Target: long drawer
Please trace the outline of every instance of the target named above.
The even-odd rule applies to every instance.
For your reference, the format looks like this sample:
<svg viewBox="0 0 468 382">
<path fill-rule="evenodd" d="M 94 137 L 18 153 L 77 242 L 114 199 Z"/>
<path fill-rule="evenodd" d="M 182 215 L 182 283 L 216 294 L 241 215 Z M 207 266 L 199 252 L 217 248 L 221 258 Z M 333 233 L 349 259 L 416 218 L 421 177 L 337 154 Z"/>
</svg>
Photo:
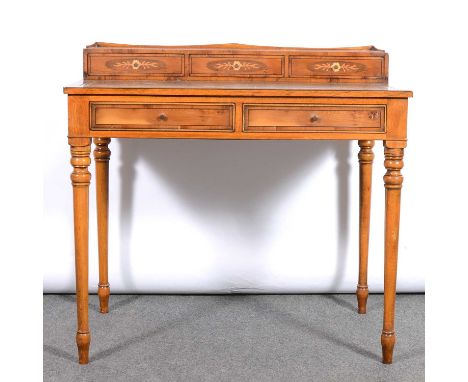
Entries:
<svg viewBox="0 0 468 382">
<path fill-rule="evenodd" d="M 103 103 L 97 102 L 91 104 L 91 130 L 123 130 L 134 131 L 138 130 L 171 131 L 233 131 L 234 127 L 233 119 L 234 111 L 234 104 L 184 103 Z"/>
<path fill-rule="evenodd" d="M 244 117 L 243 132 L 285 132 L 330 131 L 344 132 L 348 131 L 381 132 L 385 132 L 385 105 L 372 106 L 348 105 L 320 105 L 286 104 L 279 105 L 271 104 L 244 104 Z"/>
</svg>

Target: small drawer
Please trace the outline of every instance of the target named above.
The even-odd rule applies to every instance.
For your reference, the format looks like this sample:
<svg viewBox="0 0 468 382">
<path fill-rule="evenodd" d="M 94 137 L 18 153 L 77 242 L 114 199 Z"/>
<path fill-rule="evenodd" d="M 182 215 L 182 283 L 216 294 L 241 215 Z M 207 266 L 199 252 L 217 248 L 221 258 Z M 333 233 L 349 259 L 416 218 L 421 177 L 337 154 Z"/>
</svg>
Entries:
<svg viewBox="0 0 468 382">
<path fill-rule="evenodd" d="M 246 132 L 298 132 L 331 131 L 344 132 L 348 131 L 385 132 L 385 105 L 372 107 L 356 105 L 295 105 L 288 104 L 280 105 L 250 104 L 244 104 L 244 123 L 243 130 Z"/>
<path fill-rule="evenodd" d="M 284 70 L 284 61 L 283 56 L 249 56 L 241 55 L 237 56 L 227 55 L 212 55 L 208 56 L 190 55 L 190 76 L 224 76 L 229 77 L 234 76 L 239 77 L 256 77 L 254 76 L 282 77 Z"/>
<path fill-rule="evenodd" d="M 383 80 L 385 76 L 385 62 L 384 57 L 364 58 L 328 57 L 317 57 L 319 58 L 307 57 L 291 56 L 289 64 L 290 72 L 290 77 L 311 77 L 320 78 L 318 77 L 337 78 L 372 79 L 379 79 Z"/>
<path fill-rule="evenodd" d="M 105 55 L 95 54 L 89 54 L 87 65 L 87 76 L 117 76 L 144 77 L 148 75 L 175 76 L 182 76 L 184 73 L 184 56 L 180 54 L 169 55 L 157 54 L 109 54 Z"/>
<path fill-rule="evenodd" d="M 234 104 L 224 104 L 160 103 L 156 104 L 152 103 L 133 103 L 129 104 L 115 103 L 97 103 L 91 103 L 91 130 L 121 130 L 134 131 L 138 130 L 173 131 L 233 131 L 233 126 Z"/>
</svg>

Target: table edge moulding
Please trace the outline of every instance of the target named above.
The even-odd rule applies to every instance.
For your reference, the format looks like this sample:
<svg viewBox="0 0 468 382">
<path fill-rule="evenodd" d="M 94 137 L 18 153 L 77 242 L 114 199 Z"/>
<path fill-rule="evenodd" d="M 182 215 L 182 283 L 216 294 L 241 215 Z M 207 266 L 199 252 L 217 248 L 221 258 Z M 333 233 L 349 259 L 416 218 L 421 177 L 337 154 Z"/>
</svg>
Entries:
<svg viewBox="0 0 468 382">
<path fill-rule="evenodd" d="M 83 81 L 63 88 L 68 97 L 68 140 L 71 151 L 74 221 L 77 321 L 76 339 L 80 364 L 89 363 L 90 332 L 88 320 L 88 216 L 91 152 L 91 139 L 94 143 L 98 234 L 99 274 L 98 293 L 101 313 L 108 313 L 110 290 L 108 275 L 108 211 L 110 143 L 111 138 L 133 138 L 293 140 L 357 140 L 360 150 L 358 155 L 360 180 L 359 223 L 359 272 L 356 294 L 359 314 L 365 314 L 368 295 L 367 274 L 372 170 L 374 140 L 383 141 L 386 173 L 384 177 L 385 198 L 384 281 L 383 327 L 381 335 L 382 362 L 392 363 L 395 334 L 394 324 L 399 224 L 403 158 L 407 137 L 407 107 L 412 91 L 388 87 L 389 58 L 387 53 L 372 46 L 326 49 L 271 47 L 234 44 L 179 46 L 161 46 L 94 43 L 83 50 Z"/>
</svg>

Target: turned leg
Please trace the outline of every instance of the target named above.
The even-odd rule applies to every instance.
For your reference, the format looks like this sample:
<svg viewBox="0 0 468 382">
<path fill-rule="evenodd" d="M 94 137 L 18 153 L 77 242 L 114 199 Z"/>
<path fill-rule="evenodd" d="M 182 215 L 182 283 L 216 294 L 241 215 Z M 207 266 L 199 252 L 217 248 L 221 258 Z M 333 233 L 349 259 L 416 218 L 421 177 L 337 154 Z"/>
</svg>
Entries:
<svg viewBox="0 0 468 382">
<path fill-rule="evenodd" d="M 110 292 L 110 288 L 108 280 L 108 200 L 109 178 L 109 161 L 111 153 L 108 147 L 111 138 L 94 138 L 94 142 L 96 146 L 94 150 L 94 155 L 96 170 L 96 190 L 97 212 L 98 236 L 99 270 L 99 276 L 98 293 L 100 304 L 100 313 L 108 313 L 109 309 L 108 305 Z"/>
<path fill-rule="evenodd" d="M 91 176 L 88 170 L 90 163 L 90 139 L 84 138 L 70 138 L 69 143 L 71 147 L 71 162 L 73 169 L 71 176 L 73 191 L 74 227 L 75 251 L 76 296 L 77 308 L 77 327 L 76 340 L 78 348 L 79 358 L 79 364 L 87 364 L 88 360 L 90 340 L 90 334 L 88 320 L 88 227 L 89 187 Z"/>
<path fill-rule="evenodd" d="M 358 156 L 360 167 L 360 192 L 359 215 L 359 275 L 356 293 L 358 304 L 358 313 L 365 314 L 368 295 L 367 275 L 368 271 L 368 255 L 369 239 L 370 217 L 371 194 L 372 174 L 372 166 L 374 155 L 372 149 L 374 145 L 374 141 L 368 140 L 360 140 L 358 142 L 360 149 Z"/>
<path fill-rule="evenodd" d="M 400 198 L 403 179 L 400 171 L 403 166 L 403 148 L 394 148 L 388 147 L 388 142 L 384 142 L 385 150 L 385 159 L 384 163 L 387 171 L 384 177 L 385 191 L 385 250 L 384 281 L 384 309 L 383 328 L 381 337 L 382 351 L 383 356 L 382 361 L 386 364 L 392 363 L 393 351 L 395 340 L 394 319 L 396 291 L 397 263 L 400 210 Z"/>
</svg>

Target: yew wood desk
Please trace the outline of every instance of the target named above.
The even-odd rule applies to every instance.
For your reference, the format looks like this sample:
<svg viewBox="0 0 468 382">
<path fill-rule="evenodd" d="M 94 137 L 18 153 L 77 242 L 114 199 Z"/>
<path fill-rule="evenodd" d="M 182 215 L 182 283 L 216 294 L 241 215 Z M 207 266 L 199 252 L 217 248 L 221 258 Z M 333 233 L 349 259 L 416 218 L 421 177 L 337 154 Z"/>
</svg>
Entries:
<svg viewBox="0 0 468 382">
<path fill-rule="evenodd" d="M 359 276 L 356 293 L 359 313 L 365 313 L 368 294 L 367 275 L 371 182 L 374 140 L 383 140 L 386 173 L 384 177 L 385 190 L 384 307 L 381 341 L 384 363 L 391 363 L 395 339 L 394 320 L 400 204 L 402 181 L 403 153 L 406 146 L 407 103 L 413 92 L 388 88 L 388 54 L 371 46 L 353 48 L 319 49 L 263 47 L 234 44 L 198 46 L 149 46 L 96 43 L 84 49 L 84 79 L 81 83 L 67 87 L 69 114 L 68 140 L 71 150 L 76 270 L 76 292 L 78 324 L 76 338 L 80 364 L 88 363 L 90 336 L 88 321 L 88 193 L 91 176 L 89 170 L 92 138 L 95 146 L 99 263 L 98 293 L 101 313 L 108 312 L 109 289 L 108 274 L 108 169 L 110 155 L 109 145 L 111 138 L 233 139 L 302 140 L 357 140 L 359 145 L 360 186 L 359 249 Z"/>
</svg>

